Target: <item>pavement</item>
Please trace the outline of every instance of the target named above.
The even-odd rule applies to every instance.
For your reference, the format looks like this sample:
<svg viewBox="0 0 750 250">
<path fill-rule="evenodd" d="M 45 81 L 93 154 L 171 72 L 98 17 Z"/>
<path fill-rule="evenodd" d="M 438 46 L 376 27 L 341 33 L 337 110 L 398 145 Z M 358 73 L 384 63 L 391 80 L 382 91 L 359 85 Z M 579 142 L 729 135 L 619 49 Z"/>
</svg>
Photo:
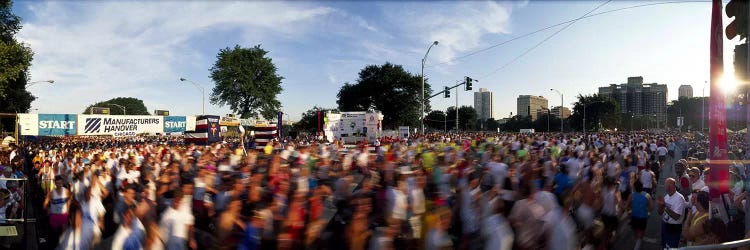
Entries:
<svg viewBox="0 0 750 250">
<path fill-rule="evenodd" d="M 646 250 L 656 250 L 661 249 L 661 217 L 657 212 L 656 204 L 654 205 L 649 217 L 645 233 L 641 245 L 641 249 Z M 617 250 L 634 249 L 636 242 L 634 238 L 633 233 L 629 224 L 629 214 L 626 220 L 621 221 L 614 244 L 612 244 L 612 248 Z M 664 185 L 666 178 L 675 177 L 674 163 L 682 157 L 679 152 L 675 152 L 675 158 L 667 158 L 666 163 L 663 167 L 658 182 L 658 188 L 656 186 L 654 198 L 666 195 L 665 194 L 665 185 Z"/>
</svg>

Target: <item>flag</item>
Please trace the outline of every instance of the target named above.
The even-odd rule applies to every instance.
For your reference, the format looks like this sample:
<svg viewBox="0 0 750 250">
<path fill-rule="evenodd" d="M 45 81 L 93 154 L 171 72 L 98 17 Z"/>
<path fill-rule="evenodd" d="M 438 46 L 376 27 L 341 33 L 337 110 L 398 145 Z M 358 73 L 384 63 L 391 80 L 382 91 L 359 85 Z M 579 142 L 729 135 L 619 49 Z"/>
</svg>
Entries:
<svg viewBox="0 0 750 250">
<path fill-rule="evenodd" d="M 720 83 L 723 76 L 723 43 L 722 4 L 721 0 L 713 0 L 712 5 L 712 11 L 710 39 L 710 78 L 709 117 L 709 148 L 708 152 L 710 161 L 710 175 L 709 192 L 712 198 L 718 198 L 722 194 L 728 192 L 729 188 L 729 176 L 728 165 L 726 161 L 728 157 L 727 150 L 726 112 L 725 108 L 724 95 L 721 90 Z"/>
</svg>

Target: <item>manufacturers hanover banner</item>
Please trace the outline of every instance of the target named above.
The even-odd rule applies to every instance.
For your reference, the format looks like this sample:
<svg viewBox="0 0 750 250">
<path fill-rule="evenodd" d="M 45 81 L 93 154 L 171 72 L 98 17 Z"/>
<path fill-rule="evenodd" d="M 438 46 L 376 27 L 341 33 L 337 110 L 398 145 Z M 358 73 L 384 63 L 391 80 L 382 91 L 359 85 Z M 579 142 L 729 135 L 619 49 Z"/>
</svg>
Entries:
<svg viewBox="0 0 750 250">
<path fill-rule="evenodd" d="M 111 135 L 116 137 L 123 136 L 135 136 L 139 134 L 147 133 L 151 134 L 162 133 L 164 129 L 164 117 L 160 116 L 123 116 L 101 115 L 78 115 L 78 119 L 77 126 L 79 135 Z"/>
</svg>

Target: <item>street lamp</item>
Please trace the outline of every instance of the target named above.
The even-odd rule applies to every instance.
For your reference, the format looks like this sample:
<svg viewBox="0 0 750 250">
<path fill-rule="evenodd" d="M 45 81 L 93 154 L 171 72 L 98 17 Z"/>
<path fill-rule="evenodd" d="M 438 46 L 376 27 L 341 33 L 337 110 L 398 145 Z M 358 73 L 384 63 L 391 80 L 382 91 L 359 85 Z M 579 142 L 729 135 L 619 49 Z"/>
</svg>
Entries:
<svg viewBox="0 0 750 250">
<path fill-rule="evenodd" d="M 590 103 L 587 103 L 583 102 L 583 110 L 584 108 L 583 115 L 583 129 L 584 135 L 587 131 L 586 130 L 586 106 L 590 104 L 599 103 L 604 102 L 600 100 L 595 101 Z"/>
<path fill-rule="evenodd" d="M 424 66 L 428 55 L 430 51 L 433 46 L 438 45 L 439 41 L 434 41 L 429 47 L 422 60 L 421 69 L 421 80 L 422 84 L 421 99 L 421 111 L 420 115 L 421 133 L 424 134 L 424 113 L 425 113 L 424 109 L 425 105 L 424 94 L 425 89 L 424 72 Z"/>
<path fill-rule="evenodd" d="M 563 123 L 563 108 L 564 98 L 563 93 L 555 89 L 550 89 L 550 91 L 552 91 L 556 92 L 560 95 L 561 99 L 561 103 L 558 113 L 559 111 L 559 115 L 561 126 L 560 131 L 561 133 L 564 132 Z"/>
<path fill-rule="evenodd" d="M 550 131 L 550 120 L 551 110 L 548 108 L 545 107 L 541 109 L 548 111 L 547 112 L 546 114 L 547 118 L 547 133 L 551 132 Z"/>
<path fill-rule="evenodd" d="M 186 81 L 191 83 L 197 88 L 201 91 L 202 97 L 202 114 L 205 115 L 205 91 L 203 87 L 194 82 L 184 78 L 180 78 L 180 82 L 181 81 L 185 82 Z"/>
<path fill-rule="evenodd" d="M 122 109 L 123 111 L 123 115 L 127 115 L 126 112 L 126 108 L 122 105 L 120 105 L 112 103 L 105 103 L 108 105 L 116 106 Z"/>
<path fill-rule="evenodd" d="M 704 125 L 705 117 L 705 98 L 706 100 L 705 91 L 707 81 L 704 81 L 704 83 L 702 93 L 702 99 L 701 97 L 702 102 L 702 106 L 701 121 L 701 133 L 703 133 L 705 129 Z M 750 131 L 746 132 L 750 134 Z"/>
<path fill-rule="evenodd" d="M 56 81 L 52 80 L 45 80 L 43 81 L 36 81 L 27 83 L 26 86 L 27 87 L 31 86 L 38 83 L 48 83 L 52 84 Z"/>
</svg>

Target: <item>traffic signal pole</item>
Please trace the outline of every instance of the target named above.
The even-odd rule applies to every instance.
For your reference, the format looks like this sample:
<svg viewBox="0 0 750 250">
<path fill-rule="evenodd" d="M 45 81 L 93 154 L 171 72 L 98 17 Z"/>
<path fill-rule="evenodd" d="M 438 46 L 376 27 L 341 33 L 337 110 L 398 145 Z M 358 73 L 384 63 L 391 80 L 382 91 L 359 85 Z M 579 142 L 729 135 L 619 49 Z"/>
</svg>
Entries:
<svg viewBox="0 0 750 250">
<path fill-rule="evenodd" d="M 746 100 L 745 104 L 746 110 L 746 137 L 747 135 L 746 142 L 750 142 L 750 87 L 747 81 L 750 75 L 750 65 L 747 61 L 750 57 L 750 37 L 746 36 L 745 41 L 746 47 L 746 63 L 745 61 L 746 69 L 746 79 L 742 79 L 744 84 L 742 84 L 745 88 L 745 96 Z M 745 228 L 746 234 L 750 229 L 750 209 L 750 205 L 745 205 Z M 747 24 L 745 28 L 747 29 L 746 34 L 750 34 L 750 18 L 745 17 Z M 745 185 L 746 193 L 750 193 L 750 184 L 746 180 Z M 745 149 L 746 160 L 748 160 L 750 155 L 750 148 Z M 745 170 L 746 176 L 750 176 L 750 171 L 746 163 Z M 748 9 L 746 13 L 750 13 L 750 4 L 746 4 L 744 7 Z"/>
<path fill-rule="evenodd" d="M 458 114 L 459 109 L 458 104 L 458 91 L 457 87 L 463 85 L 465 86 L 465 90 L 468 91 L 472 90 L 472 82 L 474 81 L 479 82 L 478 80 L 470 78 L 471 77 L 464 77 L 464 81 L 463 82 L 459 81 L 454 85 L 450 87 L 446 86 L 445 86 L 443 91 L 438 92 L 428 97 L 427 99 L 431 99 L 432 98 L 440 95 L 444 95 L 445 99 L 450 97 L 450 90 L 455 89 L 456 89 L 455 97 L 456 99 L 456 107 L 455 105 L 456 113 L 456 130 L 458 131 L 459 127 Z M 446 120 L 447 118 L 447 111 L 446 113 Z"/>
</svg>

